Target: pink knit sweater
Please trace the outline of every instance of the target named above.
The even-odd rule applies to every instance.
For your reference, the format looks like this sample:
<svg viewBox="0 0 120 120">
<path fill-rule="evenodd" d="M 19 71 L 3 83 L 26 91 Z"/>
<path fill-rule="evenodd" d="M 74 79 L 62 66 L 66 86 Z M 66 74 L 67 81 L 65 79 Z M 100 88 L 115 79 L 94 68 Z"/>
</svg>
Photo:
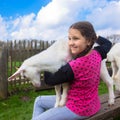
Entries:
<svg viewBox="0 0 120 120">
<path fill-rule="evenodd" d="M 93 50 L 92 51 L 89 55 L 78 58 L 75 60 L 73 60 L 70 62 L 69 63 L 74 73 L 74 79 L 72 83 L 71 84 L 70 89 L 68 93 L 68 99 L 66 105 L 70 110 L 77 114 L 81 116 L 89 116 L 93 115 L 97 112 L 99 111 L 100 107 L 100 102 L 98 94 L 98 87 L 100 79 L 100 74 L 101 58 L 100 54 L 97 51 Z"/>
</svg>

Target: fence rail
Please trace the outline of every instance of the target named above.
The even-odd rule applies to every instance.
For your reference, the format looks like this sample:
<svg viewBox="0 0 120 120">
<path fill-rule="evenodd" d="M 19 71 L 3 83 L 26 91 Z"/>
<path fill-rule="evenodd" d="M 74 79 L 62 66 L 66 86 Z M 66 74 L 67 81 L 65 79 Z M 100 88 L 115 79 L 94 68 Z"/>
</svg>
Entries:
<svg viewBox="0 0 120 120">
<path fill-rule="evenodd" d="M 23 40 L 25 41 L 10 41 L 6 43 L 4 49 L 2 47 L 0 50 L 0 97 L 4 98 L 7 97 L 7 93 L 11 94 L 12 93 L 17 90 L 24 87 L 33 88 L 30 81 L 27 79 L 19 77 L 13 80 L 8 82 L 7 79 L 10 75 L 11 75 L 19 68 L 23 61 L 31 56 L 32 56 L 46 49 L 55 42 L 53 41 L 50 42 L 46 41 L 42 41 L 34 40 L 28 41 Z M 42 86 L 38 89 L 46 89 L 51 88 L 43 83 L 45 82 L 42 82 Z M 44 73 L 40 74 L 41 79 L 43 79 L 43 74 Z"/>
</svg>

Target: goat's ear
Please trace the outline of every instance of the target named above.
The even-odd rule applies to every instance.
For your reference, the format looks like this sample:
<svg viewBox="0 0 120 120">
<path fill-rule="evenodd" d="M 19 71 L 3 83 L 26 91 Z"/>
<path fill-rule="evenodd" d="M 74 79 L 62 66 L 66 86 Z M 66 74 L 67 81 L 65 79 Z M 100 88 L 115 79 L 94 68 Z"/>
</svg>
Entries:
<svg viewBox="0 0 120 120">
<path fill-rule="evenodd" d="M 17 70 L 20 68 L 16 67 L 14 68 Z"/>
</svg>

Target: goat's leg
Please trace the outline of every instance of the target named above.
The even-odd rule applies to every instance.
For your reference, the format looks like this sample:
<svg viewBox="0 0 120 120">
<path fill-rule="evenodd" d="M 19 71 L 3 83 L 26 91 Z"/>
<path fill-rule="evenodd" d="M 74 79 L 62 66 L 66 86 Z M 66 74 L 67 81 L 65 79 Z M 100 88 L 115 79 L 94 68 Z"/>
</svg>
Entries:
<svg viewBox="0 0 120 120">
<path fill-rule="evenodd" d="M 63 91 L 59 105 L 61 107 L 65 105 L 67 100 L 67 95 L 69 88 L 69 83 L 66 83 L 62 84 Z"/>
<path fill-rule="evenodd" d="M 118 82 L 119 80 L 119 74 L 118 76 L 119 73 L 118 66 L 116 62 L 116 61 L 112 62 L 111 61 L 112 73 L 113 71 L 112 78 L 114 81 L 115 89 L 118 90 L 120 89 L 119 86 L 120 83 Z"/>
<path fill-rule="evenodd" d="M 120 69 L 118 69 L 117 74 L 115 76 L 115 81 L 114 79 L 115 83 L 115 90 L 116 90 L 120 91 Z"/>
<path fill-rule="evenodd" d="M 115 80 L 115 75 L 117 74 L 118 68 L 115 62 L 111 62 L 112 72 L 112 79 Z"/>
<path fill-rule="evenodd" d="M 115 75 L 114 80 L 115 78 L 115 89 L 119 91 L 120 91 L 120 58 L 117 58 L 116 62 L 117 72 Z"/>
<path fill-rule="evenodd" d="M 61 85 L 57 85 L 55 86 L 56 98 L 56 102 L 54 107 L 58 107 L 59 105 L 59 103 L 61 99 Z"/>
<path fill-rule="evenodd" d="M 108 104 L 111 105 L 115 104 L 114 103 L 114 97 L 115 99 L 113 85 L 113 81 L 108 72 L 106 65 L 106 60 L 104 59 L 101 64 L 101 72 L 100 70 L 101 75 L 100 73 L 101 78 L 106 84 L 108 88 L 109 96 Z"/>
</svg>

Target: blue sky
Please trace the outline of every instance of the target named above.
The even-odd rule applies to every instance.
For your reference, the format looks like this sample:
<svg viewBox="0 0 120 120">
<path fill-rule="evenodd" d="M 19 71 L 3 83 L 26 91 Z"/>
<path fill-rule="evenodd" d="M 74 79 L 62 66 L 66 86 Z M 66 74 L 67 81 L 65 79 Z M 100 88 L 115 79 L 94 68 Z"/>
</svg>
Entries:
<svg viewBox="0 0 120 120">
<path fill-rule="evenodd" d="M 79 21 L 84 20 L 90 21 L 93 24 L 97 34 L 104 36 L 108 36 L 112 34 L 120 34 L 120 4 L 120 0 L 68 0 L 0 0 L 0 40 L 15 40 L 30 39 L 55 40 L 59 39 L 64 38 L 67 36 L 67 32 L 70 25 L 75 22 Z"/>
<path fill-rule="evenodd" d="M 41 7 L 46 5 L 52 0 L 0 0 L 0 13 L 2 17 L 11 17 L 9 16 L 15 17 L 20 16 L 18 15 L 22 16 L 26 14 L 29 14 L 33 12 L 36 14 L 37 14 L 37 13 L 41 8 Z"/>
</svg>

